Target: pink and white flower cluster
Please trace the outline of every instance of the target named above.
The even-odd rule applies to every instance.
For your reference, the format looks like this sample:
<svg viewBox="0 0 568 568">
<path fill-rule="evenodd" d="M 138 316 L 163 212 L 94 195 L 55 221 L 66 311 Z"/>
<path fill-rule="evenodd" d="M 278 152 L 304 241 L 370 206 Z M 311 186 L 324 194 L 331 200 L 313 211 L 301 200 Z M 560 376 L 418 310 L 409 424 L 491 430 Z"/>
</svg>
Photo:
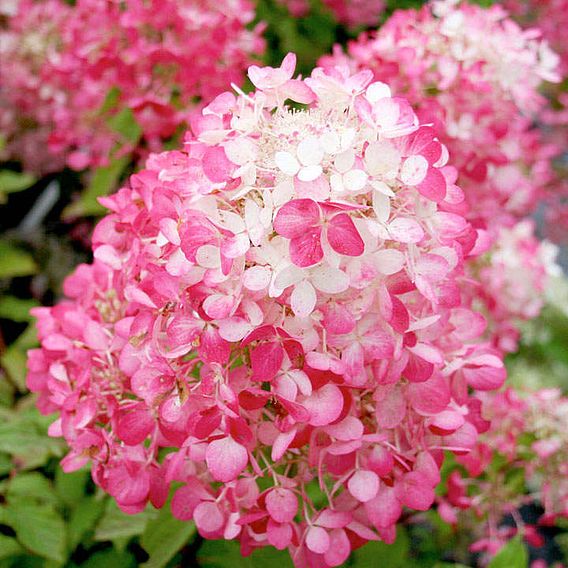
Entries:
<svg viewBox="0 0 568 568">
<path fill-rule="evenodd" d="M 492 422 L 490 427 L 473 450 L 466 456 L 457 457 L 457 461 L 465 470 L 456 468 L 448 477 L 446 494 L 439 499 L 438 510 L 444 521 L 453 524 L 463 523 L 474 514 L 478 540 L 472 546 L 472 551 L 493 555 L 518 531 L 533 546 L 542 546 L 543 540 L 538 531 L 539 527 L 554 525 L 558 518 L 568 518 L 568 399 L 557 389 L 545 389 L 530 393 L 518 394 L 510 388 L 502 392 L 483 395 L 483 416 Z M 525 524 L 517 511 L 524 504 L 532 504 L 535 500 L 545 509 L 537 524 Z M 502 520 L 506 514 L 512 515 L 517 527 L 502 526 Z M 519 488 L 519 479 L 524 487 Z"/>
<path fill-rule="evenodd" d="M 363 26 L 377 26 L 386 6 L 384 0 L 323 0 L 324 7 L 329 10 L 337 22 L 351 28 L 355 28 Z M 302 17 L 307 15 L 310 10 L 310 4 L 309 0 L 277 0 L 282 4 L 286 5 L 291 14 L 295 17 Z"/>
<path fill-rule="evenodd" d="M 325 67 L 343 65 L 351 69 L 368 68 L 373 70 L 375 79 L 388 82 L 395 93 L 408 98 L 423 123 L 438 125 L 442 142 L 446 144 L 459 173 L 458 183 L 465 193 L 465 201 L 453 207 L 452 211 L 464 215 L 480 233 L 476 246 L 476 253 L 487 253 L 490 265 L 471 263 L 468 269 L 475 279 L 480 269 L 484 275 L 483 280 L 494 284 L 483 288 L 481 296 L 487 300 L 486 309 L 499 324 L 491 327 L 497 330 L 503 324 L 508 325 L 515 335 L 516 320 L 529 316 L 524 307 L 541 287 L 519 287 L 514 293 L 518 299 L 511 303 L 499 294 L 504 288 L 495 284 L 507 278 L 502 272 L 502 250 L 511 249 L 509 235 L 526 233 L 528 224 L 515 229 L 515 224 L 533 213 L 547 186 L 556 179 L 551 160 L 563 150 L 557 143 L 548 143 L 534 123 L 536 114 L 547 109 L 547 99 L 538 92 L 544 81 L 558 81 L 558 58 L 536 30 L 522 30 L 498 4 L 488 9 L 453 0 L 431 2 L 419 10 L 398 11 L 376 32 L 363 35 L 349 46 L 347 55 L 337 48 L 333 56 L 322 57 L 321 64 Z M 533 283 L 541 281 L 546 268 L 539 260 L 539 247 L 534 240 L 534 246 L 522 248 L 524 270 L 533 270 L 527 281 Z M 508 339 L 506 350 L 514 349 L 517 342 Z M 495 333 L 494 341 L 499 344 L 501 338 Z M 533 316 L 539 310 L 529 310 Z"/>
<path fill-rule="evenodd" d="M 247 0 L 129 0 L 122 2 L 111 0 L 78 0 L 72 8 L 62 0 L 35 1 L 21 0 L 15 15 L 9 19 L 8 28 L 1 32 L 2 84 L 2 109 L 0 122 L 8 133 L 8 157 L 22 160 L 28 169 L 43 172 L 45 167 L 41 156 L 63 158 L 71 168 L 80 169 L 105 164 L 118 145 L 123 154 L 134 149 L 160 151 L 163 143 L 187 123 L 189 114 L 200 100 L 210 101 L 232 82 L 241 83 L 254 55 L 262 52 L 264 46 L 259 27 L 250 32 L 246 27 L 254 18 L 253 5 Z M 129 140 L 114 129 L 112 119 L 126 108 L 131 110 L 142 132 L 142 140 Z M 19 153 L 25 143 L 25 154 Z"/>
<path fill-rule="evenodd" d="M 402 509 L 427 510 L 433 504 L 445 450 L 467 455 L 486 426 L 475 392 L 500 388 L 506 375 L 499 353 L 479 339 L 485 328 L 484 318 L 464 304 L 471 278 L 465 278 L 464 263 L 473 253 L 479 234 L 461 213 L 465 195 L 455 184 L 457 174 L 433 127 L 422 125 L 407 101 L 396 96 L 368 70 L 316 69 L 306 80 L 294 79 L 295 57 L 290 53 L 279 68 L 250 67 L 249 76 L 257 91 L 249 95 L 222 93 L 194 119 L 183 150 L 151 155 L 145 168 L 115 195 L 101 200 L 112 212 L 99 223 L 93 237 L 94 263 L 80 266 L 65 282 L 66 300 L 52 308 L 35 308 L 42 347 L 30 352 L 28 384 L 44 412 L 59 412 L 50 435 L 64 436 L 71 449 L 62 466 L 69 472 L 91 461 L 93 478 L 128 513 L 140 512 L 148 502 L 163 507 L 172 482 L 182 483 L 171 500 L 174 516 L 193 521 L 204 538 L 240 539 L 243 554 L 267 545 L 289 550 L 297 566 L 340 566 L 358 546 L 370 540 L 393 541 Z"/>
</svg>

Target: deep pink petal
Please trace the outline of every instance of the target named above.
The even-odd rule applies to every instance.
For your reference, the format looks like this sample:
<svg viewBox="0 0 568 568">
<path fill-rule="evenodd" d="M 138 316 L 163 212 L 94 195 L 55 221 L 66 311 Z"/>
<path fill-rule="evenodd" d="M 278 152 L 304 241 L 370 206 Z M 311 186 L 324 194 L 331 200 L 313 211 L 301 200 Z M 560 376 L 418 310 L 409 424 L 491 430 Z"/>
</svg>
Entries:
<svg viewBox="0 0 568 568">
<path fill-rule="evenodd" d="M 364 243 L 351 218 L 347 213 L 339 213 L 330 219 L 327 234 L 327 238 L 330 245 L 336 252 L 349 256 L 359 256 L 363 254 L 364 250 Z"/>
<path fill-rule="evenodd" d="M 290 258 L 295 265 L 303 268 L 315 265 L 323 259 L 323 250 L 321 244 L 321 227 L 308 228 L 302 235 L 301 235 L 290 240 Z"/>
</svg>

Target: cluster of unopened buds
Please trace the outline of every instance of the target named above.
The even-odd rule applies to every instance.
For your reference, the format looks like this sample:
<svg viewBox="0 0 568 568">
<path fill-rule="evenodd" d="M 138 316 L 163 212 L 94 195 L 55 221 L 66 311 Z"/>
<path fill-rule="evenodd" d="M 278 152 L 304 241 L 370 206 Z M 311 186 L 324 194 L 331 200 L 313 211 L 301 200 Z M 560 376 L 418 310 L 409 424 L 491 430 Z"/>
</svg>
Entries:
<svg viewBox="0 0 568 568">
<path fill-rule="evenodd" d="M 373 70 L 375 80 L 388 82 L 394 92 L 408 99 L 422 122 L 439 125 L 440 139 L 447 147 L 459 174 L 457 182 L 465 194 L 465 200 L 452 206 L 451 211 L 463 215 L 479 233 L 474 252 L 481 260 L 468 263 L 466 269 L 474 282 L 483 281 L 472 297 L 475 305 L 482 308 L 490 323 L 488 330 L 495 345 L 507 352 L 516 349 L 519 320 L 538 315 L 546 274 L 555 271 L 553 250 L 546 244 L 539 244 L 533 234 L 532 224 L 526 220 L 534 211 L 546 188 L 558 184 L 551 161 L 562 152 L 564 144 L 552 143 L 535 125 L 535 118 L 547 109 L 547 100 L 539 91 L 545 81 L 557 82 L 559 58 L 552 52 L 537 30 L 520 28 L 499 4 L 487 9 L 456 0 L 430 2 L 419 10 L 398 10 L 378 31 L 364 34 L 356 41 L 350 43 L 346 54 L 337 48 L 333 56 L 324 56 L 320 63 L 324 68 L 343 65 L 353 71 L 364 68 Z M 510 285 L 521 269 L 526 276 L 526 286 Z"/>
<path fill-rule="evenodd" d="M 255 93 L 222 93 L 195 118 L 182 150 L 151 155 L 145 168 L 114 196 L 100 200 L 112 212 L 99 223 L 93 235 L 94 263 L 80 266 L 65 282 L 66 300 L 52 308 L 35 308 L 42 349 L 30 351 L 28 384 L 43 411 L 60 413 L 49 433 L 64 437 L 71 448 L 61 465 L 69 472 L 91 461 L 94 481 L 114 497 L 122 510 L 136 514 L 149 503 L 162 508 L 173 482 L 181 483 L 170 504 L 179 519 L 193 520 L 204 538 L 240 539 L 243 554 L 266 545 L 289 550 L 297 566 L 339 566 L 354 549 L 371 540 L 393 541 L 402 509 L 427 510 L 433 505 L 445 450 L 460 455 L 470 451 L 485 426 L 475 392 L 500 388 L 506 376 L 500 353 L 479 339 L 485 330 L 484 318 L 464 304 L 464 262 L 473 255 L 479 234 L 463 216 L 464 193 L 455 184 L 457 174 L 433 127 L 422 125 L 406 100 L 397 97 L 368 70 L 315 69 L 309 79 L 294 79 L 295 55 L 289 54 L 279 68 L 248 68 Z"/>
<path fill-rule="evenodd" d="M 1 85 L 0 123 L 7 137 L 5 157 L 22 161 L 27 169 L 39 173 L 60 169 L 63 162 L 77 170 L 107 164 L 111 159 L 134 151 L 138 156 L 162 149 L 164 141 L 185 130 L 191 113 L 201 101 L 210 101 L 232 82 L 242 83 L 247 68 L 263 50 L 262 26 L 246 29 L 255 17 L 252 3 L 247 0 L 149 0 L 128 0 L 121 2 L 102 0 L 79 0 L 71 6 L 63 0 L 20 0 L 5 29 L 0 31 L 0 56 L 3 62 Z M 129 111 L 137 124 L 131 125 L 125 111 Z"/>
<path fill-rule="evenodd" d="M 471 550 L 493 556 L 515 533 L 522 534 L 526 541 L 536 547 L 543 546 L 544 540 L 539 528 L 553 525 L 558 518 L 568 519 L 568 399 L 557 389 L 547 389 L 518 395 L 511 388 L 499 393 L 488 393 L 483 396 L 484 415 L 491 421 L 491 426 L 468 455 L 458 457 L 457 461 L 463 468 L 456 468 L 449 474 L 445 496 L 438 498 L 438 512 L 445 521 L 454 525 L 463 524 L 474 527 L 476 539 Z M 545 510 L 536 523 L 525 523 L 518 510 L 524 505 L 535 505 Z M 502 523 L 508 515 L 514 521 L 510 527 Z"/>
</svg>

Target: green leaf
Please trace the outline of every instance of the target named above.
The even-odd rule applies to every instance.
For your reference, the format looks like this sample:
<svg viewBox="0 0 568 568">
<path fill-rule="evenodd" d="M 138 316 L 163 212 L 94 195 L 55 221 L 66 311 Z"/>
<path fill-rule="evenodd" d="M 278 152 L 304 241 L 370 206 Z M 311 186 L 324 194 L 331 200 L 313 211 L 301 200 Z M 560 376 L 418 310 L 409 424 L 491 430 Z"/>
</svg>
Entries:
<svg viewBox="0 0 568 568">
<path fill-rule="evenodd" d="M 208 540 L 203 543 L 198 552 L 198 562 L 200 567 L 206 568 L 294 568 L 288 552 L 284 551 L 279 551 L 272 547 L 266 547 L 258 550 L 248 557 L 243 557 L 240 551 L 240 547 L 238 543 L 234 541 L 210 541 Z"/>
<path fill-rule="evenodd" d="M 57 468 L 55 476 L 55 489 L 62 502 L 71 507 L 75 506 L 81 500 L 84 495 L 86 483 L 90 476 L 90 472 L 88 468 L 86 468 L 70 473 L 65 473 L 61 468 Z"/>
<path fill-rule="evenodd" d="M 39 304 L 36 300 L 30 299 L 22 299 L 12 296 L 6 295 L 0 298 L 0 318 L 8 319 L 13 321 L 22 322 L 27 322 L 33 319 L 29 312 L 31 308 L 38 306 Z"/>
<path fill-rule="evenodd" d="M 68 527 L 68 544 L 71 551 L 75 549 L 81 542 L 85 536 L 89 531 L 93 530 L 97 522 L 101 517 L 105 508 L 105 500 L 97 498 L 93 496 L 88 496 L 78 502 L 71 514 Z"/>
<path fill-rule="evenodd" d="M 119 88 L 115 86 L 110 89 L 105 97 L 100 109 L 100 113 L 103 114 L 108 112 L 116 108 L 120 98 L 121 92 Z"/>
<path fill-rule="evenodd" d="M 91 215 L 95 216 L 103 214 L 106 210 L 97 200 L 100 196 L 106 196 L 114 190 L 118 184 L 120 177 L 130 160 L 130 156 L 127 155 L 113 160 L 110 165 L 104 167 L 100 167 L 95 170 L 88 186 L 83 192 L 78 200 L 66 207 L 62 214 L 65 219 L 81 216 L 86 216 Z"/>
<path fill-rule="evenodd" d="M 149 509 L 142 512 L 136 515 L 129 515 L 121 511 L 116 504 L 114 500 L 108 500 L 104 514 L 97 525 L 94 537 L 98 541 L 113 540 L 121 538 L 128 538 L 139 535 L 143 533 L 149 520 L 156 514 Z"/>
<path fill-rule="evenodd" d="M 32 502 L 36 504 L 57 505 L 59 500 L 50 481 L 44 476 L 38 472 L 30 472 L 28 473 L 20 473 L 10 480 L 8 485 L 7 494 L 8 502 L 12 505 L 23 501 Z"/>
<path fill-rule="evenodd" d="M 6 536 L 0 533 L 0 559 L 5 558 L 9 556 L 21 554 L 25 552 L 24 550 L 15 538 Z"/>
<path fill-rule="evenodd" d="M 517 535 L 506 544 L 493 558 L 488 565 L 488 568 L 528 568 L 528 551 L 522 540 L 521 536 Z"/>
<path fill-rule="evenodd" d="M 144 532 L 141 537 L 140 543 L 149 555 L 149 560 L 145 563 L 141 565 L 146 568 L 162 568 L 168 563 L 183 546 L 192 541 L 196 531 L 194 523 L 188 522 L 184 522 L 173 517 L 168 507 L 163 507 L 156 518 L 148 522 Z"/>
<path fill-rule="evenodd" d="M 125 108 L 111 117 L 107 122 L 108 126 L 113 130 L 118 133 L 129 142 L 136 143 L 140 138 L 142 134 L 142 129 L 136 120 L 135 116 L 130 108 Z"/>
<path fill-rule="evenodd" d="M 410 545 L 409 538 L 406 532 L 402 527 L 397 528 L 397 536 L 396 541 L 392 544 L 388 544 L 378 541 L 370 542 L 365 545 L 353 553 L 353 565 L 359 568 L 373 568 L 377 566 L 377 559 L 381 558 L 381 565 L 390 568 L 404 568 L 409 566 L 409 553 Z"/>
<path fill-rule="evenodd" d="M 6 201 L 6 194 L 22 191 L 32 186 L 36 181 L 35 177 L 28 173 L 22 173 L 9 170 L 0 170 L 0 204 Z"/>
<path fill-rule="evenodd" d="M 11 278 L 31 275 L 36 273 L 38 268 L 31 255 L 19 248 L 5 241 L 0 241 L 0 278 Z"/>
<path fill-rule="evenodd" d="M 131 554 L 127 552 L 120 552 L 112 548 L 97 552 L 91 555 L 86 561 L 81 564 L 81 568 L 112 568 L 116 567 L 125 568 L 135 568 L 137 565 L 135 557 Z"/>
<path fill-rule="evenodd" d="M 40 556 L 60 562 L 65 561 L 65 525 L 62 518 L 52 507 L 37 505 L 21 501 L 17 501 L 15 505 L 9 504 L 6 509 L 8 523 L 15 531 L 19 542 L 25 547 Z"/>
</svg>

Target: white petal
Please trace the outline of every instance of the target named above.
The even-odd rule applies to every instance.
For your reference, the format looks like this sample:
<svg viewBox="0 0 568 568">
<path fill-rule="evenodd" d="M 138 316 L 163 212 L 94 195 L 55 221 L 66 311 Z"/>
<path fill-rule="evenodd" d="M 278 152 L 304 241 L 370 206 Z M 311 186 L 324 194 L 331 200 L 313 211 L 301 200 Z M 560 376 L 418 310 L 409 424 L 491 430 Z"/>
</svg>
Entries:
<svg viewBox="0 0 568 568">
<path fill-rule="evenodd" d="M 235 317 L 222 320 L 218 322 L 220 336 L 227 341 L 232 342 L 237 342 L 244 338 L 252 329 L 252 325 L 243 318 Z"/>
<path fill-rule="evenodd" d="M 385 249 L 378 251 L 373 255 L 376 267 L 382 274 L 389 275 L 397 273 L 403 268 L 405 261 L 405 257 L 403 253 L 394 249 Z"/>
<path fill-rule="evenodd" d="M 320 144 L 319 140 L 314 136 L 309 136 L 300 142 L 297 148 L 297 157 L 303 166 L 319 165 L 324 157 L 324 151 Z"/>
<path fill-rule="evenodd" d="M 349 149 L 336 156 L 334 163 L 335 167 L 340 173 L 344 173 L 350 170 L 354 163 L 355 159 L 355 155 L 353 150 Z"/>
<path fill-rule="evenodd" d="M 335 154 L 340 148 L 340 139 L 338 134 L 334 131 L 328 131 L 323 134 L 320 138 L 320 143 L 326 153 L 330 154 Z"/>
<path fill-rule="evenodd" d="M 221 261 L 220 252 L 219 248 L 213 245 L 203 245 L 197 250 L 196 257 L 197 264 L 205 268 L 217 268 L 221 265 Z"/>
<path fill-rule="evenodd" d="M 293 265 L 289 265 L 289 266 L 285 268 L 278 272 L 275 278 L 274 283 L 275 287 L 284 290 L 290 286 L 299 282 L 304 278 L 304 271 L 301 269 Z"/>
<path fill-rule="evenodd" d="M 349 285 L 349 277 L 341 269 L 323 265 L 313 270 L 312 273 L 311 280 L 313 284 L 319 291 L 330 294 L 335 294 L 340 293 L 348 289 Z"/>
<path fill-rule="evenodd" d="M 400 152 L 388 141 L 379 141 L 370 143 L 365 152 L 364 161 L 369 174 L 374 176 L 379 175 L 384 176 L 393 170 L 397 171 L 401 160 Z"/>
<path fill-rule="evenodd" d="M 372 103 L 384 98 L 389 98 L 392 96 L 390 87 L 386 84 L 381 82 L 374 82 L 367 87 L 366 94 L 366 98 Z"/>
<path fill-rule="evenodd" d="M 333 192 L 337 194 L 342 194 L 346 191 L 343 182 L 343 176 L 340 174 L 332 174 L 330 177 L 330 185 Z"/>
<path fill-rule="evenodd" d="M 377 180 L 371 180 L 370 185 L 377 191 L 388 197 L 395 197 L 395 194 L 389 186 L 385 183 L 381 181 Z"/>
<path fill-rule="evenodd" d="M 300 165 L 298 161 L 291 153 L 283 151 L 279 151 L 274 155 L 275 162 L 278 168 L 284 173 L 288 175 L 293 176 L 297 174 L 300 168 Z"/>
<path fill-rule="evenodd" d="M 378 220 L 386 224 L 390 216 L 391 206 L 389 197 L 377 191 L 373 191 L 373 209 Z"/>
<path fill-rule="evenodd" d="M 401 169 L 400 178 L 403 183 L 410 186 L 415 186 L 424 180 L 428 169 L 428 161 L 423 156 L 417 155 L 413 155 L 406 159 Z"/>
<path fill-rule="evenodd" d="M 242 233 L 245 229 L 245 223 L 240 215 L 229 211 L 223 210 L 219 210 L 219 215 L 222 225 L 229 230 L 234 233 Z"/>
<path fill-rule="evenodd" d="M 353 143 L 355 139 L 357 133 L 356 129 L 352 128 L 348 128 L 343 131 L 341 135 L 341 149 L 345 150 L 349 148 Z"/>
<path fill-rule="evenodd" d="M 291 200 L 294 194 L 294 186 L 292 180 L 287 180 L 277 184 L 272 193 L 273 203 L 274 207 L 278 207 Z"/>
<path fill-rule="evenodd" d="M 304 280 L 296 285 L 291 297 L 291 307 L 297 317 L 306 317 L 310 315 L 315 307 L 317 300 L 316 290 L 308 281 Z"/>
<path fill-rule="evenodd" d="M 257 291 L 265 289 L 269 285 L 272 273 L 269 267 L 256 265 L 250 268 L 245 271 L 242 278 L 243 286 L 249 290 L 253 291 Z"/>
<path fill-rule="evenodd" d="M 309 165 L 311 166 L 306 166 L 301 169 L 298 174 L 298 179 L 305 182 L 313 181 L 317 179 L 322 173 L 322 167 L 319 165 Z"/>
<path fill-rule="evenodd" d="M 350 191 L 354 192 L 361 191 L 365 186 L 368 178 L 367 173 L 360 169 L 354 169 L 347 172 L 343 175 L 343 182 L 346 188 Z"/>
</svg>

